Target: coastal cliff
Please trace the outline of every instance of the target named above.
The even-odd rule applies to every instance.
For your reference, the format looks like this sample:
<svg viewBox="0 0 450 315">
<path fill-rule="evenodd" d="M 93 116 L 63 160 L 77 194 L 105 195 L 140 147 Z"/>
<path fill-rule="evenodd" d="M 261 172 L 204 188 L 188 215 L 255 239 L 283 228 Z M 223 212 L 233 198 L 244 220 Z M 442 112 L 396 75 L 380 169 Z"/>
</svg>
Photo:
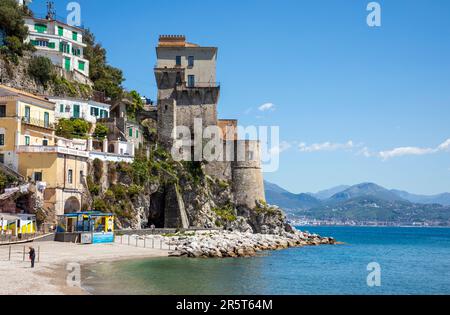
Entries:
<svg viewBox="0 0 450 315">
<path fill-rule="evenodd" d="M 86 202 L 83 206 L 84 210 L 91 209 L 102 211 L 112 211 L 116 216 L 116 224 L 119 229 L 144 229 L 153 226 L 159 227 L 180 228 L 192 227 L 201 228 L 217 228 L 245 233 L 274 234 L 292 233 L 294 229 L 287 223 L 285 215 L 280 208 L 268 205 L 263 201 L 257 201 L 254 208 L 236 205 L 231 183 L 226 181 L 211 177 L 205 173 L 206 163 L 198 162 L 178 162 L 173 160 L 169 153 L 156 146 L 150 146 L 146 153 L 142 152 L 137 156 L 132 164 L 104 162 L 96 159 L 90 163 L 89 172 L 86 182 Z"/>
</svg>

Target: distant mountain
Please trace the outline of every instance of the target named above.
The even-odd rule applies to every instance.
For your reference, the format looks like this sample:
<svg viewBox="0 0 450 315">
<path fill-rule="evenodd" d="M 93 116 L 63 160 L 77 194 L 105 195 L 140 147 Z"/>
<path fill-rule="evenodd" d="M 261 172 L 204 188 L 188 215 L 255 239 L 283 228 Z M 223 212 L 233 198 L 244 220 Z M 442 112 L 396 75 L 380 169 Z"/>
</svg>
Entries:
<svg viewBox="0 0 450 315">
<path fill-rule="evenodd" d="M 371 183 L 364 183 L 355 185 L 345 190 L 334 195 L 325 201 L 328 203 L 336 203 L 341 202 L 360 197 L 372 197 L 377 198 L 382 200 L 393 201 L 404 201 L 404 199 L 392 192 L 378 185 Z"/>
<path fill-rule="evenodd" d="M 316 193 L 309 193 L 309 194 L 317 199 L 322 200 L 328 199 L 329 198 L 336 194 L 341 192 L 351 187 L 347 185 L 341 185 L 332 188 L 320 191 Z"/>
<path fill-rule="evenodd" d="M 374 183 L 364 183 L 352 186 L 340 186 L 314 194 L 293 194 L 277 185 L 266 182 L 266 198 L 269 204 L 277 205 L 284 209 L 290 219 L 301 219 L 316 220 L 328 222 L 352 222 L 352 224 L 382 223 L 393 224 L 409 224 L 450 225 L 450 207 L 449 200 L 450 194 L 444 194 L 433 196 L 414 195 L 403 191 L 386 189 Z"/>
<path fill-rule="evenodd" d="M 450 193 L 446 193 L 435 195 L 428 196 L 426 195 L 422 195 L 412 194 L 405 191 L 395 190 L 390 190 L 394 193 L 402 198 L 411 202 L 425 204 L 439 204 L 447 206 L 450 206 Z"/>
<path fill-rule="evenodd" d="M 277 205 L 287 210 L 308 209 L 310 208 L 319 206 L 321 203 L 319 200 L 308 194 L 295 194 L 291 193 L 277 185 L 266 181 L 265 184 L 265 189 L 266 199 L 270 205 L 271 204 Z"/>
</svg>

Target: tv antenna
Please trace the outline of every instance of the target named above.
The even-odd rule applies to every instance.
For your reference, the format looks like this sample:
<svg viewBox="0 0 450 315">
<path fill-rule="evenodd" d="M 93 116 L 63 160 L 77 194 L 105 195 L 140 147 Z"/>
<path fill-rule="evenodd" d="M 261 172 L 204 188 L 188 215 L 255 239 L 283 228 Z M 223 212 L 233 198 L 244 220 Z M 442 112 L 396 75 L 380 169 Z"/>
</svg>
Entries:
<svg viewBox="0 0 450 315">
<path fill-rule="evenodd" d="M 46 19 L 51 20 L 55 20 L 56 14 L 55 6 L 53 1 L 47 1 L 47 14 Z"/>
</svg>

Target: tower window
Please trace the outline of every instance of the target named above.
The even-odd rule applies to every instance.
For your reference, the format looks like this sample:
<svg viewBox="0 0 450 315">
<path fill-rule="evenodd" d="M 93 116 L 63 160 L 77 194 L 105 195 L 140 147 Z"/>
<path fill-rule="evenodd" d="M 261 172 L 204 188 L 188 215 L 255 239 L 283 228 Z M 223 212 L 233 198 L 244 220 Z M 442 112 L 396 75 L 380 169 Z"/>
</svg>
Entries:
<svg viewBox="0 0 450 315">
<path fill-rule="evenodd" d="M 195 76 L 193 75 L 188 75 L 188 87 L 194 87 L 195 85 Z"/>
<path fill-rule="evenodd" d="M 193 67 L 194 65 L 194 56 L 189 56 L 188 59 L 188 67 Z"/>
<path fill-rule="evenodd" d="M 176 66 L 181 66 L 181 56 L 176 56 Z"/>
</svg>

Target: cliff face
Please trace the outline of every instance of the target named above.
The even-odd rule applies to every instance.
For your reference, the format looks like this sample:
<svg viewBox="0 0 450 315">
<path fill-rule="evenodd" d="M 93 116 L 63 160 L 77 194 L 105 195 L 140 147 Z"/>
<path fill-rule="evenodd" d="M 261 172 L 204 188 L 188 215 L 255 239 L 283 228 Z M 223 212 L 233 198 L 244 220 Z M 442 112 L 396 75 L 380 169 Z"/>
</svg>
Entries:
<svg viewBox="0 0 450 315">
<path fill-rule="evenodd" d="M 91 209 L 115 212 L 119 229 L 139 229 L 152 227 L 181 228 L 191 227 L 210 228 L 222 228 L 235 231 L 271 234 L 281 234 L 292 231 L 280 209 L 258 202 L 255 208 L 238 207 L 233 203 L 234 198 L 231 183 L 205 175 L 205 164 L 201 163 L 187 162 L 182 163 L 173 161 L 167 152 L 160 149 L 152 149 L 148 157 L 140 155 L 133 164 L 117 163 L 104 163 L 97 160 L 92 162 L 87 182 L 87 186 L 90 193 L 85 209 Z"/>
<path fill-rule="evenodd" d="M 25 52 L 23 57 L 19 58 L 17 64 L 10 61 L 6 61 L 4 58 L 0 58 L 0 82 L 5 85 L 31 93 L 36 94 L 59 96 L 65 96 L 87 98 L 92 95 L 92 88 L 88 85 L 77 82 L 70 75 L 61 69 L 54 67 L 54 78 L 49 82 L 45 86 L 38 81 L 29 74 L 29 66 L 32 59 L 33 58 L 30 52 Z"/>
</svg>

